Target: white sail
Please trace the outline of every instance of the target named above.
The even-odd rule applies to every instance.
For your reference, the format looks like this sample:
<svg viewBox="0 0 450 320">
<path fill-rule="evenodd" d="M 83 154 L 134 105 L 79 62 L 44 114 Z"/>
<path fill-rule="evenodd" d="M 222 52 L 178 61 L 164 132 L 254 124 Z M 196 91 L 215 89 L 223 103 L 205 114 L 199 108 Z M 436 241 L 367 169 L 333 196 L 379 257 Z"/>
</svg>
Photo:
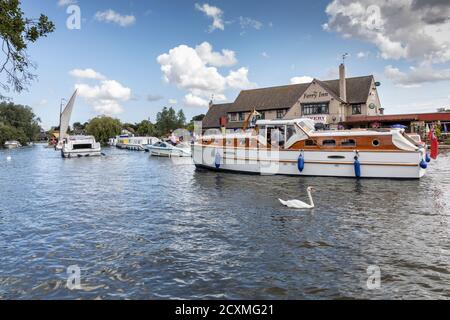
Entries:
<svg viewBox="0 0 450 320">
<path fill-rule="evenodd" d="M 77 93 L 76 89 L 60 116 L 60 134 L 59 141 L 61 142 L 66 138 L 68 137 L 67 131 L 68 131 L 71 116 L 76 97 Z"/>
</svg>

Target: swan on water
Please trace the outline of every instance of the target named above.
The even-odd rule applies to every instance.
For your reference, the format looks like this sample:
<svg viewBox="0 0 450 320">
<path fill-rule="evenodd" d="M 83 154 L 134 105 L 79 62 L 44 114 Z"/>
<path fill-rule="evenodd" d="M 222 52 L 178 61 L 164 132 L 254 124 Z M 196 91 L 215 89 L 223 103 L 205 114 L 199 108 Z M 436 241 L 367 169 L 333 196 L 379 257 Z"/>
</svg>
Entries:
<svg viewBox="0 0 450 320">
<path fill-rule="evenodd" d="M 311 192 L 317 190 L 313 187 L 308 187 L 307 190 L 308 195 L 310 202 L 310 204 L 308 204 L 302 201 L 298 200 L 290 200 L 286 201 L 279 199 L 280 202 L 285 206 L 290 207 L 288 208 L 305 209 L 310 209 L 314 208 L 314 204 Z"/>
</svg>

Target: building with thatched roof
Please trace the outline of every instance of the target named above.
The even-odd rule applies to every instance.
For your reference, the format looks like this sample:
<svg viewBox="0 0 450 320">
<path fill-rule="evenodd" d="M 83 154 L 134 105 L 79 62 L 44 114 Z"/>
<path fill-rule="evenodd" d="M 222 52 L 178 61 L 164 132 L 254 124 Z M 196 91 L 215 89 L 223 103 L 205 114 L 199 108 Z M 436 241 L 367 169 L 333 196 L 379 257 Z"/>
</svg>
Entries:
<svg viewBox="0 0 450 320">
<path fill-rule="evenodd" d="M 331 128 L 344 124 L 347 118 L 355 115 L 374 116 L 383 114 L 377 90 L 377 83 L 372 75 L 360 77 L 345 78 L 345 66 L 340 64 L 340 78 L 335 80 L 323 81 L 315 79 L 310 83 L 297 84 L 241 91 L 234 103 L 222 104 L 211 104 L 208 112 L 203 122 L 203 129 L 220 128 L 235 129 L 242 128 L 245 120 L 251 111 L 256 110 L 262 119 L 290 119 L 302 117 L 310 118 Z"/>
</svg>

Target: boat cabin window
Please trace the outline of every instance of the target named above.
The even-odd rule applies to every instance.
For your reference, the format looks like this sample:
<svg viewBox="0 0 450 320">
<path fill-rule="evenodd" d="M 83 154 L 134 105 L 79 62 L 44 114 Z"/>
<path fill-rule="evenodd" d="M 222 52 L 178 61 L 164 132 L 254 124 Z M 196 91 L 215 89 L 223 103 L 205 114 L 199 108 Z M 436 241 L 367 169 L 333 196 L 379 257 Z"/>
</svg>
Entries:
<svg viewBox="0 0 450 320">
<path fill-rule="evenodd" d="M 286 131 L 285 135 L 286 137 L 286 141 L 289 141 L 292 136 L 296 133 L 294 125 L 287 125 L 286 127 Z"/>
<path fill-rule="evenodd" d="M 332 139 L 326 139 L 328 140 L 323 140 L 322 142 L 322 146 L 327 147 L 335 147 L 336 145 L 336 141 Z"/>
<path fill-rule="evenodd" d="M 90 149 L 92 148 L 92 144 L 74 144 L 73 147 L 74 150 L 86 149 Z"/>
<path fill-rule="evenodd" d="M 355 147 L 356 145 L 356 141 L 353 139 L 346 139 L 341 142 L 341 146 L 346 147 Z"/>
<path fill-rule="evenodd" d="M 380 146 L 380 141 L 378 139 L 374 139 L 372 142 L 372 145 L 376 147 Z"/>
<path fill-rule="evenodd" d="M 305 146 L 315 146 L 315 141 L 311 139 L 307 139 L 306 141 L 305 139 Z"/>
</svg>

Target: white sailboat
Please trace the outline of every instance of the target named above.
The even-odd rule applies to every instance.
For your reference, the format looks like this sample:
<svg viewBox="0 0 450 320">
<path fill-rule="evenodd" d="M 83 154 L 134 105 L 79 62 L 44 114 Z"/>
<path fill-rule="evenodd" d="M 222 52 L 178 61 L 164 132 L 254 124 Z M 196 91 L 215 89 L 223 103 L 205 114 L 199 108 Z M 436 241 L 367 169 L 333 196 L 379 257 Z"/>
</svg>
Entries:
<svg viewBox="0 0 450 320">
<path fill-rule="evenodd" d="M 91 136 L 84 136 L 80 135 L 76 136 L 70 136 L 67 132 L 69 128 L 69 124 L 75 101 L 77 93 L 76 89 L 71 98 L 64 109 L 60 115 L 60 132 L 59 141 L 54 149 L 61 150 L 61 154 L 63 158 L 83 157 L 96 156 L 101 156 L 101 144 L 95 141 L 95 137 Z"/>
<path fill-rule="evenodd" d="M 68 137 L 68 133 L 67 132 L 69 128 L 69 125 L 71 116 L 76 98 L 77 93 L 77 89 L 75 91 L 64 109 L 60 114 L 60 126 L 59 139 L 58 143 L 55 147 L 56 150 L 62 150 L 64 142 Z"/>
</svg>

